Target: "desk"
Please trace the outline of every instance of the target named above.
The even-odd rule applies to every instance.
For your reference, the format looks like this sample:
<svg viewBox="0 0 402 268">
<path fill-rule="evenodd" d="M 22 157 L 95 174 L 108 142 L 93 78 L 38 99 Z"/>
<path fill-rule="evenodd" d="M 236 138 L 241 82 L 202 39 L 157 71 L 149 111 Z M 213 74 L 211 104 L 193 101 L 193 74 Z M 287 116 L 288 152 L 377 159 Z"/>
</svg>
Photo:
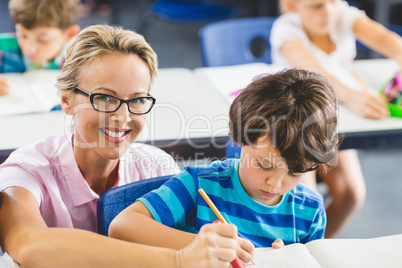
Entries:
<svg viewBox="0 0 402 268">
<path fill-rule="evenodd" d="M 245 81 L 250 81 L 256 71 L 251 73 L 244 69 L 240 68 L 241 74 L 226 71 L 232 68 L 219 67 L 199 68 L 193 71 L 181 68 L 161 69 L 150 93 L 157 98 L 157 103 L 152 112 L 148 115 L 147 122 L 143 132 L 139 137 L 139 141 L 158 146 L 176 157 L 189 158 L 218 157 L 225 157 L 225 146 L 228 139 L 228 113 L 230 102 L 219 93 L 211 82 L 203 77 L 202 73 L 214 73 L 219 77 L 219 81 L 224 81 L 225 77 L 231 81 L 230 85 L 237 89 L 244 85 Z M 71 117 L 67 116 L 62 112 L 52 112 L 5 117 L 0 117 L 0 123 L 2 130 L 0 137 L 0 163 L 4 160 L 9 154 L 14 149 L 33 142 L 47 135 L 71 133 Z M 339 132 L 345 134 L 345 139 L 341 148 L 381 148 L 402 146 L 402 119 L 394 118 L 388 118 L 384 120 L 371 120 L 360 118 L 346 107 L 340 106 L 339 113 L 340 118 Z M 398 68 L 397 64 L 391 60 L 376 59 L 357 61 L 352 67 L 370 85 L 377 88 L 393 74 Z M 266 70 L 276 70 L 271 66 L 265 66 Z M 237 79 L 244 82 L 233 83 Z M 226 77 L 221 73 L 226 72 Z"/>
<path fill-rule="evenodd" d="M 152 86 L 151 93 L 157 100 L 155 107 L 147 118 L 147 123 L 138 141 L 155 145 L 174 155 L 186 158 L 191 157 L 196 153 L 201 157 L 208 156 L 214 156 L 216 152 L 221 156 L 225 155 L 225 147 L 228 137 L 228 120 L 227 116 L 228 104 L 207 86 L 195 78 L 191 70 L 182 68 L 174 68 L 170 69 L 161 69 L 157 78 Z M 67 134 L 71 133 L 71 116 L 66 115 L 61 111 L 56 112 L 0 117 L 0 124 L 2 128 L 0 136 L 0 164 L 15 149 L 27 144 L 31 143 L 48 135 Z"/>
<path fill-rule="evenodd" d="M 387 118 L 383 120 L 375 120 L 365 119 L 358 116 L 347 107 L 339 104 L 339 133 L 345 134 L 345 138 L 341 145 L 341 149 L 347 149 L 351 148 L 360 149 L 392 148 L 397 147 L 402 147 L 402 119 L 396 118 Z M 260 69 L 260 73 L 270 73 L 279 69 L 274 66 L 257 63 L 240 66 L 233 66 L 202 68 L 198 68 L 194 71 L 198 77 L 217 91 L 221 93 L 221 97 L 225 98 L 228 103 L 230 103 L 230 99 L 226 97 L 228 92 L 238 89 L 247 84 L 255 75 Z M 399 67 L 393 60 L 385 59 L 376 59 L 372 60 L 358 60 L 353 63 L 351 70 L 361 77 L 364 81 L 374 89 L 378 89 L 397 71 Z"/>
</svg>

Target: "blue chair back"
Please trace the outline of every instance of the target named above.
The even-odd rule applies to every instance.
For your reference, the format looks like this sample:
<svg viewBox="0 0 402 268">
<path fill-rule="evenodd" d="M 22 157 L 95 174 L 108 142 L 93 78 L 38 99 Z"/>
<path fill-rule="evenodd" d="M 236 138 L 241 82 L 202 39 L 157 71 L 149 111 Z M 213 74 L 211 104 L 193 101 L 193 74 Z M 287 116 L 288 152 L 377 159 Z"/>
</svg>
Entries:
<svg viewBox="0 0 402 268">
<path fill-rule="evenodd" d="M 110 223 L 119 213 L 127 207 L 135 202 L 139 198 L 150 191 L 158 188 L 174 175 L 166 175 L 168 176 L 163 176 L 139 181 L 130 183 L 126 185 L 120 186 L 109 190 L 103 193 L 100 197 L 97 204 L 97 217 L 98 233 L 102 234 L 107 236 Z"/>
<path fill-rule="evenodd" d="M 185 22 L 207 22 L 212 20 L 225 19 L 229 18 L 234 16 L 237 10 L 232 6 L 216 3 L 213 3 L 201 0 L 158 0 L 151 4 L 150 10 L 154 14 L 159 18 L 170 21 Z"/>
<path fill-rule="evenodd" d="M 241 151 L 241 147 L 235 143 L 231 140 L 229 140 L 227 144 L 226 151 L 226 157 L 229 158 L 240 158 Z"/>
<path fill-rule="evenodd" d="M 240 18 L 221 21 L 210 23 L 202 27 L 199 32 L 199 36 L 202 60 L 204 66 L 208 67 L 213 66 L 223 66 L 259 62 L 271 63 L 270 41 L 269 41 L 272 25 L 277 17 L 256 17 L 252 18 Z M 257 56 L 253 51 L 253 46 L 259 41 L 264 43 L 265 50 Z"/>
<path fill-rule="evenodd" d="M 401 36 L 402 36 L 402 25 L 392 24 L 391 23 L 388 27 L 390 30 L 395 32 Z"/>
</svg>

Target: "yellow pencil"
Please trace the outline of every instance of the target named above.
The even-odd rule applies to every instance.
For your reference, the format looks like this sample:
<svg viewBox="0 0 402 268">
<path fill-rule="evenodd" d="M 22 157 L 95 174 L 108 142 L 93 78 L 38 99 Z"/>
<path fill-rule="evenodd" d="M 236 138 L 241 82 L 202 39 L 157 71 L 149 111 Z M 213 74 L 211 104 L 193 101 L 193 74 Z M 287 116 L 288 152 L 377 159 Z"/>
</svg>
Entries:
<svg viewBox="0 0 402 268">
<path fill-rule="evenodd" d="M 215 214 L 222 223 L 228 223 L 212 201 L 202 188 L 201 187 L 198 191 Z M 243 267 L 238 257 L 236 257 L 232 262 L 231 264 L 233 268 L 239 268 Z M 253 260 L 252 263 L 254 264 Z"/>
<path fill-rule="evenodd" d="M 207 203 L 209 206 L 213 211 L 218 218 L 222 223 L 227 223 L 227 222 L 215 205 L 209 197 L 201 187 L 198 191 Z"/>
</svg>

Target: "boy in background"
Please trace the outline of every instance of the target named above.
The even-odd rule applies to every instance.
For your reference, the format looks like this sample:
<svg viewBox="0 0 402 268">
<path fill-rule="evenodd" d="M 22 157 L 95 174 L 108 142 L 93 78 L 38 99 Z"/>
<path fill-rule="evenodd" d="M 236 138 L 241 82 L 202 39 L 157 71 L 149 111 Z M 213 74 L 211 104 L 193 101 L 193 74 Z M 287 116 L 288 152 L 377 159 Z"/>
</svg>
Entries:
<svg viewBox="0 0 402 268">
<path fill-rule="evenodd" d="M 13 72 L 24 72 L 31 69 L 59 69 L 63 66 L 67 43 L 80 31 L 80 27 L 75 24 L 79 14 L 80 0 L 9 0 L 9 7 L 10 16 L 16 24 L 16 33 L 0 33 L 0 73 Z M 8 94 L 8 85 L 6 79 L 0 76 L 0 95 Z"/>
<path fill-rule="evenodd" d="M 336 98 L 334 90 L 324 77 L 318 74 L 302 70 L 291 69 L 276 74 L 260 77 L 249 85 L 233 102 L 230 109 L 230 137 L 242 147 L 240 159 L 228 159 L 224 161 L 216 161 L 206 166 L 185 168 L 183 172 L 175 176 L 161 187 L 145 195 L 125 210 L 112 222 L 109 232 L 111 236 L 129 241 L 163 247 L 182 248 L 190 243 L 195 237 L 195 233 L 204 225 L 218 219 L 198 192 L 198 188 L 203 188 L 227 221 L 237 226 L 240 238 L 239 258 L 245 262 L 249 262 L 254 246 L 259 247 L 277 247 L 285 244 L 304 243 L 325 237 L 326 216 L 322 196 L 302 184 L 303 173 L 320 168 L 328 168 L 340 142 L 336 135 L 337 116 L 336 111 Z"/>
</svg>

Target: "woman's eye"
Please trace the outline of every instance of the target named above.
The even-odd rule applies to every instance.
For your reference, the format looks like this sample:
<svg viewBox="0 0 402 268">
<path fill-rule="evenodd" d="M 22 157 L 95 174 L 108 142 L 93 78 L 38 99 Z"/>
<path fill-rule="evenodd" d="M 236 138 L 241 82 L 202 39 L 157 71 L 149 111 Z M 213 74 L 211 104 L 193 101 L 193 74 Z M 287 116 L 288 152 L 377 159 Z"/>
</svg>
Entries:
<svg viewBox="0 0 402 268">
<path fill-rule="evenodd" d="M 112 99 L 108 96 L 104 95 L 101 95 L 97 98 L 101 101 L 107 102 L 111 100 Z"/>
<path fill-rule="evenodd" d="M 134 104 L 144 104 L 146 100 L 142 98 L 135 98 L 137 99 L 132 99 L 130 102 Z"/>
</svg>

